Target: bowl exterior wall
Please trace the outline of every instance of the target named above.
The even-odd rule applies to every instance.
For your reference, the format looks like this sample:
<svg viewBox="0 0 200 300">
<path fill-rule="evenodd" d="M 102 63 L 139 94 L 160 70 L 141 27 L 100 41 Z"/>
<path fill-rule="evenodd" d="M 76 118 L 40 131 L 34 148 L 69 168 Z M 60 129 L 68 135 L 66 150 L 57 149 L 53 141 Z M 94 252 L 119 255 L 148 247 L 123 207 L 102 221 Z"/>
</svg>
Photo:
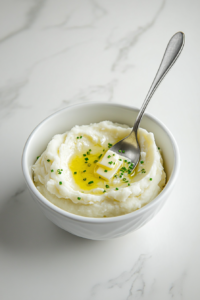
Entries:
<svg viewBox="0 0 200 300">
<path fill-rule="evenodd" d="M 164 196 L 162 200 L 152 207 L 147 210 L 143 211 L 141 214 L 130 217 L 127 214 L 127 219 L 119 220 L 117 222 L 101 223 L 94 223 L 92 224 L 88 222 L 75 220 L 59 214 L 58 212 L 52 210 L 48 207 L 43 205 L 38 201 L 39 199 L 31 192 L 33 199 L 38 203 L 42 210 L 45 216 L 56 225 L 74 235 L 84 238 L 94 240 L 108 240 L 123 236 L 140 228 L 152 219 L 160 210 L 164 205 L 167 199 L 167 196 Z"/>
</svg>

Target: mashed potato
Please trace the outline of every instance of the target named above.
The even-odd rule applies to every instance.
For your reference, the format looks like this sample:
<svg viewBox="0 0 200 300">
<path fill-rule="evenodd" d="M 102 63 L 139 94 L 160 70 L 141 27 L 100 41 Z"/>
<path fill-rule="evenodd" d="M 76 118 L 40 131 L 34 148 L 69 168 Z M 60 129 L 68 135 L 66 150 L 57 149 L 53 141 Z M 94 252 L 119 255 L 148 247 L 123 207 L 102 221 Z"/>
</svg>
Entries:
<svg viewBox="0 0 200 300">
<path fill-rule="evenodd" d="M 70 131 L 63 134 L 55 135 L 49 143 L 46 149 L 33 166 L 34 178 L 35 185 L 42 195 L 55 205 L 71 213 L 88 217 L 110 217 L 122 215 L 131 212 L 140 208 L 155 198 L 164 187 L 166 180 L 166 175 L 163 168 L 163 163 L 160 151 L 156 146 L 153 133 L 149 133 L 145 130 L 140 128 L 138 132 L 138 138 L 141 150 L 141 157 L 140 162 L 133 173 L 128 172 L 128 161 L 124 159 L 122 166 L 116 174 L 109 182 L 94 173 L 97 167 L 97 163 L 111 146 L 129 134 L 131 130 L 128 126 L 108 121 L 104 121 L 100 123 L 73 127 Z"/>
</svg>

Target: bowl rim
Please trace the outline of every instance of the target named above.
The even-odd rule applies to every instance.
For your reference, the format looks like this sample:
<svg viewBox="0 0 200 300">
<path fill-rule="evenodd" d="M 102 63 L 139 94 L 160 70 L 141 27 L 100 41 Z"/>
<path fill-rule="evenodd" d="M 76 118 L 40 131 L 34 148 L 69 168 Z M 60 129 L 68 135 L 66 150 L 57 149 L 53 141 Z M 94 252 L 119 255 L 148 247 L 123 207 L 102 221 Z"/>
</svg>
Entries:
<svg viewBox="0 0 200 300">
<path fill-rule="evenodd" d="M 111 103 L 107 102 L 104 103 L 100 102 L 85 102 L 83 103 L 78 103 L 70 105 L 53 113 L 38 124 L 33 130 L 29 136 L 27 140 L 23 149 L 21 162 L 23 174 L 27 185 L 29 189 L 35 196 L 40 205 L 51 210 L 53 212 L 68 218 L 78 221 L 86 223 L 104 224 L 113 222 L 122 221 L 126 219 L 132 218 L 144 213 L 159 202 L 161 202 L 163 197 L 171 192 L 179 173 L 180 167 L 180 156 L 178 146 L 174 137 L 170 130 L 163 124 L 160 120 L 148 113 L 145 113 L 145 115 L 152 120 L 157 124 L 166 132 L 170 139 L 173 147 L 174 155 L 174 164 L 172 172 L 170 177 L 165 187 L 156 198 L 151 201 L 144 206 L 137 210 L 123 215 L 113 217 L 103 218 L 87 217 L 73 214 L 62 209 L 53 204 L 38 191 L 33 181 L 30 176 L 29 172 L 29 168 L 30 168 L 27 164 L 28 149 L 34 134 L 38 131 L 41 126 L 47 122 L 56 115 L 64 111 L 76 106 L 80 108 L 83 106 L 94 106 L 98 105 L 107 106 L 114 106 L 119 108 L 132 109 L 130 110 L 140 111 L 137 107 L 115 103 Z"/>
</svg>

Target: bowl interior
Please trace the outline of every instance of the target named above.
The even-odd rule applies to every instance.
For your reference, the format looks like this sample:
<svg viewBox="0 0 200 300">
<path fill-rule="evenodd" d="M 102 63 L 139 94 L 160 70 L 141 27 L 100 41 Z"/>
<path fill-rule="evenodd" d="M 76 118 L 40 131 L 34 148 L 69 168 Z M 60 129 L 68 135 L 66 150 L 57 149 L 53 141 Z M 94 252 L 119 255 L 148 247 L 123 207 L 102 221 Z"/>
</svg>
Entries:
<svg viewBox="0 0 200 300">
<path fill-rule="evenodd" d="M 28 168 L 28 173 L 32 181 L 32 172 L 31 167 L 35 162 L 37 157 L 45 150 L 48 143 L 55 134 L 66 132 L 76 125 L 86 125 L 91 123 L 95 123 L 106 120 L 126 124 L 132 127 L 134 123 L 139 110 L 132 107 L 122 106 L 117 104 L 101 103 L 89 103 L 85 104 L 74 105 L 59 111 L 46 119 L 37 126 L 30 136 L 25 147 L 24 156 L 24 163 L 26 168 Z M 174 167 L 175 151 L 171 135 L 164 125 L 153 117 L 145 113 L 140 126 L 150 132 L 154 133 L 157 146 L 161 148 L 163 156 L 165 170 L 167 174 L 167 181 L 169 181 L 171 175 Z"/>
</svg>

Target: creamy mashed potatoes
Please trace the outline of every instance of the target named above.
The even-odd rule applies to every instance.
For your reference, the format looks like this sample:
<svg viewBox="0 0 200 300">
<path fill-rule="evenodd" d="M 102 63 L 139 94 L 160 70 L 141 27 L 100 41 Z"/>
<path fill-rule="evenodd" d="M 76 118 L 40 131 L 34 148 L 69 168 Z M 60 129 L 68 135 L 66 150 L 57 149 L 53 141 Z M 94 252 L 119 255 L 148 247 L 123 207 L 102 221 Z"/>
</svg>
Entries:
<svg viewBox="0 0 200 300">
<path fill-rule="evenodd" d="M 110 217 L 122 215 L 131 212 L 140 208 L 155 198 L 164 187 L 166 180 L 166 175 L 163 168 L 163 163 L 160 151 L 156 146 L 153 133 L 149 133 L 145 130 L 140 128 L 138 132 L 138 138 L 141 150 L 141 156 L 140 161 L 134 172 L 128 171 L 130 166 L 128 161 L 124 158 L 122 165 L 116 174 L 109 182 L 94 173 L 97 167 L 97 163 L 111 146 L 129 134 L 131 130 L 128 126 L 108 121 L 104 121 L 99 123 L 74 127 L 69 131 L 63 134 L 55 135 L 49 143 L 46 149 L 33 166 L 34 178 L 35 185 L 42 195 L 54 204 L 62 209 L 74 214 L 90 217 Z"/>
</svg>

